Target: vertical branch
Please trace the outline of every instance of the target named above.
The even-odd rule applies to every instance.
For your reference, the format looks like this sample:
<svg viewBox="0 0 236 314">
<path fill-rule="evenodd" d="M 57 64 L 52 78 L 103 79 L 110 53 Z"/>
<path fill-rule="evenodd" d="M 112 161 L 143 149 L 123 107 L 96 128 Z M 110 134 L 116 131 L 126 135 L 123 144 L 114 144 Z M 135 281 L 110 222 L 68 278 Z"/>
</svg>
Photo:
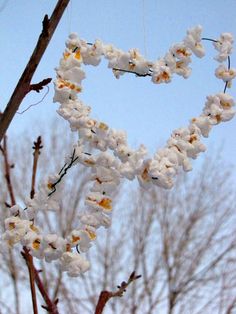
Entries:
<svg viewBox="0 0 236 314">
<path fill-rule="evenodd" d="M 7 136 L 4 136 L 3 145 L 4 146 L 0 148 L 2 152 L 4 160 L 5 176 L 6 181 L 7 185 L 7 187 L 9 194 L 11 202 L 11 206 L 15 205 L 15 199 L 13 189 L 12 182 L 11 182 L 10 169 L 14 167 L 14 165 L 10 165 L 8 159 L 7 139 Z"/>
<path fill-rule="evenodd" d="M 10 173 L 10 169 L 14 167 L 14 166 L 9 164 L 8 156 L 7 141 L 7 136 L 4 136 L 3 145 L 4 146 L 0 146 L 0 149 L 3 155 L 4 163 L 5 178 L 7 186 L 7 188 L 9 193 L 11 206 L 15 205 L 15 199 Z M 19 314 L 20 312 L 19 292 L 18 289 L 18 280 L 17 271 L 14 259 L 13 253 L 10 248 L 8 252 L 9 254 L 9 268 L 11 276 L 13 282 L 13 286 L 15 299 L 15 308 L 16 314 Z"/>
<path fill-rule="evenodd" d="M 62 270 L 60 269 L 59 268 L 57 276 L 57 280 L 53 294 L 53 299 L 55 300 L 57 297 L 62 281 Z"/>
<path fill-rule="evenodd" d="M 55 314 L 59 314 L 57 307 L 57 301 L 53 302 L 48 295 L 47 291 L 45 289 L 33 262 L 33 258 L 26 247 L 23 247 L 22 255 L 26 262 L 29 272 L 30 282 L 32 301 L 34 312 L 34 314 L 38 314 L 37 305 L 36 294 L 34 282 L 35 281 L 44 300 L 46 304 L 46 308 L 50 313 Z M 10 170 L 12 167 L 9 163 L 7 145 L 7 138 L 5 135 L 3 143 L 3 146 L 0 146 L 0 149 L 3 155 L 4 160 L 5 172 L 5 177 L 9 194 L 11 199 L 11 206 L 15 205 L 15 198 L 12 184 L 11 179 Z M 17 314 L 19 313 L 19 297 L 17 281 L 17 273 L 16 268 L 11 250 L 9 250 L 10 262 L 10 269 L 11 275 L 13 282 L 14 288 L 14 292 L 16 299 L 16 310 L 15 308 Z M 42 147 L 40 138 L 34 143 L 36 147 L 38 152 L 34 155 L 34 164 L 33 168 L 34 176 L 34 180 L 32 177 L 32 183 L 33 181 L 32 187 L 34 188 L 37 167 L 37 163 L 39 155 L 39 151 Z M 31 196 L 33 193 L 31 189 Z"/>
<path fill-rule="evenodd" d="M 18 280 L 17 271 L 13 254 L 12 250 L 9 248 L 8 252 L 9 254 L 9 259 L 10 265 L 9 265 L 11 277 L 13 282 L 14 295 L 15 299 L 15 310 L 16 314 L 19 314 L 20 312 L 19 292 L 18 289 Z"/>
<path fill-rule="evenodd" d="M 23 247 L 23 252 L 21 252 L 21 253 L 25 260 L 28 267 L 30 277 L 30 281 L 32 296 L 32 300 L 33 304 L 34 314 L 38 314 L 37 305 L 37 301 L 35 287 L 35 281 L 36 283 L 38 288 L 46 304 L 46 306 L 41 306 L 49 312 L 53 314 L 59 314 L 57 309 L 57 305 L 58 299 L 54 302 L 50 299 L 37 270 L 34 265 L 33 261 L 33 257 L 30 255 L 29 250 L 25 247 Z M 33 199 L 35 192 L 35 184 L 37 169 L 38 161 L 40 153 L 40 149 L 42 149 L 43 148 L 41 138 L 41 136 L 39 136 L 32 147 L 34 151 L 33 156 L 32 181 L 31 179 L 31 190 L 30 195 L 31 199 Z"/>
<path fill-rule="evenodd" d="M 30 280 L 31 295 L 32 299 L 33 311 L 34 314 L 38 314 L 37 301 L 35 286 L 35 280 L 34 271 L 33 258 L 29 253 L 24 255 L 23 256 L 23 252 L 22 255 L 25 259 L 28 269 Z M 28 249 L 24 247 L 24 251 L 26 252 L 27 250 Z"/>
<path fill-rule="evenodd" d="M 24 255 L 22 254 L 25 259 L 28 268 L 30 280 L 30 284 L 32 301 L 34 314 L 38 314 L 37 301 L 36 291 L 35 286 L 35 271 L 33 262 L 33 258 L 29 253 Z M 34 143 L 33 150 L 34 150 L 33 157 L 34 155 L 33 161 L 32 178 L 30 195 L 31 199 L 34 197 L 35 191 L 35 183 L 37 168 L 38 159 L 40 154 L 40 150 L 43 146 L 41 144 L 41 138 L 40 135 Z M 27 250 L 24 246 L 24 251 L 27 252 Z"/>
<path fill-rule="evenodd" d="M 34 143 L 33 149 L 34 151 L 33 156 L 34 156 L 33 161 L 32 178 L 31 185 L 31 189 L 30 196 L 32 200 L 34 198 L 35 190 L 35 184 L 37 168 L 38 160 L 40 153 L 40 149 L 41 149 L 44 147 L 40 144 L 42 143 L 41 138 L 41 136 L 40 135 Z"/>
<path fill-rule="evenodd" d="M 32 88 L 30 84 L 33 76 L 49 43 L 60 20 L 70 0 L 58 0 L 57 4 L 50 18 L 48 18 L 48 15 L 45 15 L 43 22 L 43 28 L 35 48 L 21 77 L 18 82 L 12 95 L 8 103 L 4 112 L 0 118 L 0 143 L 2 139 L 22 101 L 26 95 Z"/>
<path fill-rule="evenodd" d="M 41 306 L 45 309 L 50 313 L 53 314 L 59 314 L 57 307 L 58 299 L 54 301 L 51 300 L 43 284 L 38 272 L 33 263 L 33 260 L 31 260 L 32 270 L 34 271 L 34 278 L 38 288 L 46 304 L 46 306 Z M 28 265 L 29 260 L 32 258 L 27 248 L 25 247 L 23 247 L 23 252 L 20 252 Z"/>
<path fill-rule="evenodd" d="M 7 138 L 8 137 L 4 136 L 3 145 L 1 148 L 2 153 L 3 153 L 5 169 L 5 177 L 11 201 L 11 206 L 15 205 L 16 204 L 11 180 L 10 169 L 13 167 L 9 164 L 8 155 L 7 142 Z M 26 261 L 28 268 L 30 280 L 31 293 L 34 312 L 34 314 L 38 314 L 37 307 L 36 293 L 35 289 L 34 280 L 33 259 L 31 255 L 29 254 L 28 254 Z M 17 273 L 16 268 L 11 250 L 9 249 L 10 262 L 11 266 L 11 276 L 13 280 L 14 289 L 14 293 L 16 298 L 16 310 L 18 314 L 19 312 L 19 299 L 17 285 Z"/>
</svg>

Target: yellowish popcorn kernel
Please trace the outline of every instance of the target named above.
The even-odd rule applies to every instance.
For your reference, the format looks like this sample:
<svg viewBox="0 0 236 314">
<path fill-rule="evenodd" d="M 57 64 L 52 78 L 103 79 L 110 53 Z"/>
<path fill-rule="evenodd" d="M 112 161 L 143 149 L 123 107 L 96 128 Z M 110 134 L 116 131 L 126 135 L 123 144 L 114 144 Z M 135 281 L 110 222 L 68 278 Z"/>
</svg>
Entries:
<svg viewBox="0 0 236 314">
<path fill-rule="evenodd" d="M 8 226 L 8 229 L 11 230 L 15 229 L 15 223 L 14 222 L 10 222 Z"/>
<path fill-rule="evenodd" d="M 187 52 L 187 50 L 183 48 L 180 48 L 175 51 L 177 52 L 175 53 L 180 54 L 186 57 L 190 56 L 192 54 L 189 52 Z"/>
<path fill-rule="evenodd" d="M 61 79 L 58 79 L 58 88 L 60 89 L 65 87 L 65 81 Z"/>
<path fill-rule="evenodd" d="M 71 89 L 74 90 L 76 86 L 74 86 L 76 85 L 72 83 L 70 86 Z"/>
<path fill-rule="evenodd" d="M 96 125 L 96 120 L 92 119 L 90 119 L 86 122 L 86 126 L 90 128 L 91 128 Z M 96 133 L 94 131 L 91 132 Z"/>
<path fill-rule="evenodd" d="M 190 138 L 189 142 L 192 143 L 197 140 L 197 135 L 196 134 L 192 134 L 190 137 Z"/>
<path fill-rule="evenodd" d="M 90 51 L 89 54 L 90 56 L 94 57 L 96 55 L 95 51 Z"/>
<path fill-rule="evenodd" d="M 196 42 L 195 45 L 196 48 L 201 48 L 202 46 L 202 44 L 198 42 Z"/>
<path fill-rule="evenodd" d="M 71 246 L 68 242 L 66 245 L 66 252 L 71 252 Z"/>
<path fill-rule="evenodd" d="M 164 71 L 161 76 L 164 81 L 166 81 L 170 79 L 170 77 L 168 73 Z"/>
<path fill-rule="evenodd" d="M 99 128 L 105 131 L 109 130 L 108 129 L 108 125 L 102 122 L 99 124 Z"/>
<path fill-rule="evenodd" d="M 39 250 L 41 242 L 40 243 L 40 238 L 39 240 L 38 238 L 34 240 L 32 244 L 32 246 L 35 250 Z"/>
<path fill-rule="evenodd" d="M 91 241 L 92 239 L 92 241 L 96 239 L 96 233 L 87 228 L 85 228 L 85 230 L 87 233 L 90 239 Z"/>
<path fill-rule="evenodd" d="M 217 121 L 217 123 L 220 123 L 222 121 L 220 113 L 219 115 L 218 113 L 215 117 Z"/>
<path fill-rule="evenodd" d="M 129 70 L 131 70 L 131 71 L 135 69 L 135 64 L 134 63 L 130 63 L 129 66 Z"/>
<path fill-rule="evenodd" d="M 75 88 L 76 92 L 81 92 L 82 90 L 82 88 L 78 86 Z"/>
<path fill-rule="evenodd" d="M 143 171 L 141 175 L 142 179 L 145 181 L 149 181 L 150 178 L 149 178 L 147 166 Z"/>
<path fill-rule="evenodd" d="M 47 187 L 49 188 L 47 189 L 53 190 L 54 187 L 52 182 L 48 182 Z"/>
<path fill-rule="evenodd" d="M 70 53 L 66 51 L 67 52 L 64 52 L 63 56 L 65 60 L 70 56 Z"/>
<path fill-rule="evenodd" d="M 231 103 L 229 102 L 225 102 L 221 100 L 220 102 L 221 106 L 225 109 L 228 109 L 232 107 Z"/>
<path fill-rule="evenodd" d="M 82 57 L 79 49 L 77 49 L 74 55 L 75 58 L 80 61 L 82 60 Z"/>
<path fill-rule="evenodd" d="M 108 198 L 103 198 L 99 203 L 98 201 L 98 205 L 104 208 L 105 209 L 110 211 L 111 209 L 112 211 L 112 200 Z"/>
<path fill-rule="evenodd" d="M 10 247 L 13 247 L 14 243 L 15 242 L 11 239 L 10 238 L 7 242 Z"/>
<path fill-rule="evenodd" d="M 66 87 L 70 88 L 71 90 L 75 90 L 76 92 L 80 92 L 82 91 L 82 87 L 81 86 L 77 86 L 73 83 L 69 83 L 71 82 L 65 80 L 59 79 L 58 86 L 59 89 Z"/>
<path fill-rule="evenodd" d="M 76 236 L 72 235 L 72 243 L 77 243 L 75 242 L 80 241 L 81 238 L 78 236 Z"/>
<path fill-rule="evenodd" d="M 31 230 L 35 232 L 39 232 L 39 229 L 33 224 L 31 224 L 30 227 Z"/>
<path fill-rule="evenodd" d="M 165 71 L 164 71 L 156 78 L 156 82 L 158 83 L 164 81 L 165 81 L 165 82 L 169 80 L 170 78 L 169 74 Z"/>
<path fill-rule="evenodd" d="M 184 64 L 184 62 L 182 61 L 177 61 L 176 64 L 176 68 L 180 69 Z"/>
<path fill-rule="evenodd" d="M 95 164 L 95 162 L 93 160 L 87 159 L 83 161 L 85 162 L 84 163 L 90 166 L 96 165 Z"/>
<path fill-rule="evenodd" d="M 224 71 L 220 71 L 219 73 L 218 71 L 218 76 L 221 77 L 223 76 L 225 72 Z"/>
</svg>

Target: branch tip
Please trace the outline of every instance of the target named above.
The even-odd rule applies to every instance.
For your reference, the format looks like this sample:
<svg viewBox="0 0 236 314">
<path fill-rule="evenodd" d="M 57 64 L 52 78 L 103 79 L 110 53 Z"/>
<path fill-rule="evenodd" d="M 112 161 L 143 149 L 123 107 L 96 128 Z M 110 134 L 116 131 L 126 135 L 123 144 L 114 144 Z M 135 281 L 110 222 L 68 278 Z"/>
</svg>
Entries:
<svg viewBox="0 0 236 314">
<path fill-rule="evenodd" d="M 42 35 L 47 36 L 49 36 L 49 28 L 50 20 L 47 14 L 44 16 L 44 18 L 42 24 L 43 26 Z"/>
<path fill-rule="evenodd" d="M 38 93 L 42 90 L 44 86 L 48 85 L 52 80 L 52 78 L 47 78 L 45 79 L 44 79 L 38 83 L 34 84 L 32 84 L 29 86 L 29 90 L 28 92 L 32 91 L 33 90 L 37 92 Z"/>
</svg>

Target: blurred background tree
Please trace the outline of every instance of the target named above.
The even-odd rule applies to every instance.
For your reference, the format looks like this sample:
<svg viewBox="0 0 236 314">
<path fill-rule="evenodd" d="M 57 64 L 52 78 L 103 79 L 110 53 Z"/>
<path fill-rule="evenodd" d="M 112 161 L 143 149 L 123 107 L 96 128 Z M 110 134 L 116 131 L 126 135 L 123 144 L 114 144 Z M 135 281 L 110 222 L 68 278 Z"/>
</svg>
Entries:
<svg viewBox="0 0 236 314">
<path fill-rule="evenodd" d="M 215 313 L 224 314 L 235 313 L 236 299 L 236 235 L 235 188 L 232 183 L 231 170 L 220 158 L 220 153 L 214 156 L 206 156 L 194 176 L 180 175 L 174 189 L 166 191 L 156 188 L 146 191 L 136 185 L 123 184 L 116 198 L 116 206 L 113 213 L 111 229 L 99 231 L 99 237 L 89 254 L 92 266 L 90 271 L 78 278 L 69 278 L 63 275 L 56 263 L 36 262 L 37 269 L 42 270 L 41 274 L 45 286 L 52 300 L 59 298 L 58 308 L 61 313 L 94 313 L 101 290 L 116 290 L 116 286 L 134 270 L 143 277 L 132 284 L 122 298 L 112 298 L 105 307 L 104 313 L 148 313 L 180 313 Z M 71 168 L 65 179 L 60 209 L 57 213 L 45 212 L 39 214 L 39 224 L 52 234 L 56 229 L 63 237 L 76 225 L 80 212 L 83 207 L 83 196 L 87 189 L 86 184 L 90 177 L 89 170 L 81 167 Z M 1 254 L 0 274 L 4 287 L 0 295 L 0 313 L 31 313 L 30 292 L 26 269 L 19 248 Z M 32 168 L 32 138 L 19 136 L 18 142 L 12 138 L 7 139 L 8 161 L 12 167 L 10 171 L 14 196 L 17 202 L 23 205 L 27 192 L 30 196 Z M 43 147 L 39 159 L 37 178 L 37 184 L 48 174 L 58 172 L 64 163 L 63 156 L 70 154 L 73 144 L 73 137 L 67 136 L 63 125 L 53 121 L 50 135 L 42 134 Z M 3 229 L 4 219 L 8 215 L 7 206 L 11 202 L 6 183 L 4 158 L 1 158 L 1 192 L 0 200 L 2 209 L 1 224 Z"/>
</svg>

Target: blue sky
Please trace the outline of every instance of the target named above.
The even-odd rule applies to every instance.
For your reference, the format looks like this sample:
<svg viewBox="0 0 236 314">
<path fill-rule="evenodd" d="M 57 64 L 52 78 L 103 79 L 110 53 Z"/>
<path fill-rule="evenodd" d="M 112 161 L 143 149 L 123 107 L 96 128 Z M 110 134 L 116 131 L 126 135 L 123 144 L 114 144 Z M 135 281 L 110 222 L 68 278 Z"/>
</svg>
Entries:
<svg viewBox="0 0 236 314">
<path fill-rule="evenodd" d="M 118 1 L 104 0 L 72 0 L 64 15 L 33 79 L 34 84 L 46 77 L 55 77 L 54 69 L 57 65 L 64 49 L 64 42 L 70 32 L 77 32 L 80 37 L 92 42 L 97 38 L 125 50 L 136 47 L 148 58 L 154 60 L 164 55 L 171 45 L 182 40 L 185 35 L 187 29 L 198 24 L 202 25 L 204 29 L 203 36 L 217 38 L 221 32 L 231 32 L 236 36 L 236 0 L 211 0 L 207 1 L 199 0 L 172 1 L 150 0 L 122 0 Z M 188 81 L 176 75 L 170 84 L 156 85 L 150 82 L 150 78 L 138 78 L 128 74 L 117 80 L 113 77 L 111 70 L 107 69 L 106 61 L 96 68 L 86 67 L 87 78 L 84 82 L 84 92 L 80 97 L 93 108 L 93 116 L 107 123 L 112 127 L 127 130 L 130 145 L 136 147 L 143 142 L 153 153 L 159 145 L 164 145 L 173 129 L 187 125 L 190 118 L 199 115 L 202 109 L 207 95 L 222 91 L 224 85 L 213 75 L 218 63 L 212 59 L 216 53 L 211 44 L 206 41 L 205 45 L 207 54 L 205 58 L 200 60 L 193 56 L 192 74 Z M 0 4 L 3 8 L 0 13 L 1 45 L 1 54 L 0 71 L 1 75 L 0 94 L 0 109 L 3 110 L 32 52 L 41 29 L 41 24 L 43 17 L 46 13 L 50 15 L 57 1 L 35 0 L 12 0 L 6 1 L 0 0 Z M 42 103 L 21 115 L 17 115 L 9 129 L 9 133 L 14 140 L 22 131 L 32 135 L 33 140 L 38 134 L 38 127 L 42 127 L 48 134 L 52 129 L 52 121 L 56 114 L 57 104 L 52 103 L 53 91 L 53 84 L 51 84 L 49 93 Z M 228 123 L 218 125 L 212 131 L 209 138 L 203 140 L 208 147 L 209 153 L 214 152 L 214 148 L 224 144 L 223 158 L 236 167 L 236 143 L 235 138 L 236 124 L 233 120 Z M 40 94 L 34 93 L 29 94 L 21 105 L 21 110 L 41 99 L 46 91 Z M 236 51 L 231 58 L 232 66 L 236 67 Z M 235 83 L 229 92 L 236 98 Z"/>
</svg>

